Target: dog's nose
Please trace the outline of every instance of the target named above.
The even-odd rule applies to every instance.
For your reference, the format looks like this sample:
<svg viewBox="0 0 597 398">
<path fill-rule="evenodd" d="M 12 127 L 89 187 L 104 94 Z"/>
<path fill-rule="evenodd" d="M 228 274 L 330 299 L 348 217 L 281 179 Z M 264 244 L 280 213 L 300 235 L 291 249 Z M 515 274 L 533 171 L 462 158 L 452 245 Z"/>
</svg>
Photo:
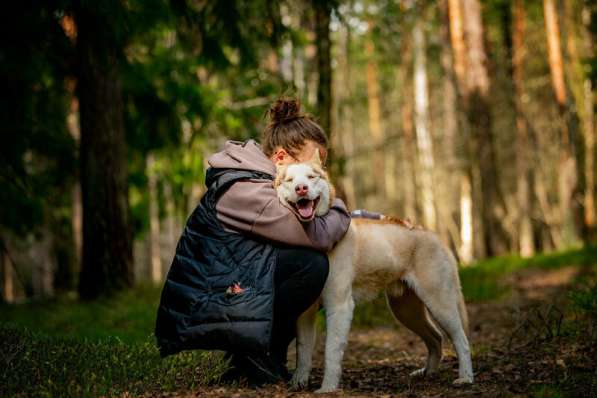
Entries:
<svg viewBox="0 0 597 398">
<path fill-rule="evenodd" d="M 300 184 L 295 187 L 295 192 L 296 192 L 298 196 L 305 196 L 308 192 L 308 186 L 303 184 Z"/>
</svg>

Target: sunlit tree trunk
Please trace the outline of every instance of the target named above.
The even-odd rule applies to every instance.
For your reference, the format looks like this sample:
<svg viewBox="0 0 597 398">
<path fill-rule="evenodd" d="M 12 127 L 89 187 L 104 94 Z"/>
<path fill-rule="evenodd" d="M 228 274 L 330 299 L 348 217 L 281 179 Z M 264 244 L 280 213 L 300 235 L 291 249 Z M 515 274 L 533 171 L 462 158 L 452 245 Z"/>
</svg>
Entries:
<svg viewBox="0 0 597 398">
<path fill-rule="evenodd" d="M 418 201 L 417 194 L 417 183 L 415 165 L 417 161 L 416 152 L 415 135 L 413 123 L 413 103 L 412 99 L 414 98 L 412 86 L 409 79 L 403 78 L 403 101 L 401 105 L 402 140 L 401 151 L 403 178 L 402 190 L 404 199 L 404 217 L 413 221 L 418 220 L 418 209 L 417 205 Z M 403 63 L 407 63 L 412 60 L 409 48 L 404 51 Z"/>
<path fill-rule="evenodd" d="M 413 58 L 414 64 L 413 77 L 415 112 L 415 131 L 416 131 L 419 166 L 419 176 L 420 182 L 424 224 L 428 229 L 436 230 L 436 216 L 434 196 L 434 187 L 433 174 L 434 162 L 432 140 L 429 128 L 429 97 L 427 83 L 425 34 L 423 30 L 423 18 L 421 15 L 414 24 L 413 31 Z"/>
<path fill-rule="evenodd" d="M 595 177 L 595 126 L 593 86 L 590 76 L 586 73 L 583 80 L 584 113 L 585 147 L 585 179 L 586 185 L 584 206 L 585 208 L 585 223 L 594 240 L 597 229 L 595 191 L 597 185 Z M 586 2 L 582 10 L 583 33 L 582 37 L 586 59 L 594 59 L 594 54 L 593 39 L 590 29 L 592 19 L 591 10 Z"/>
<path fill-rule="evenodd" d="M 573 243 L 579 238 L 575 228 L 575 216 L 573 206 L 575 206 L 578 193 L 578 184 L 579 180 L 578 167 L 574 145 L 576 132 L 571 122 L 572 116 L 568 110 L 568 99 L 565 81 L 558 17 L 554 0 L 544 0 L 543 4 L 548 50 L 549 63 L 554 94 L 561 115 L 560 155 L 558 169 L 558 191 L 560 211 L 560 220 L 563 232 L 563 244 L 568 245 Z"/>
<path fill-rule="evenodd" d="M 476 247 L 479 256 L 500 254 L 506 252 L 509 247 L 508 237 L 502 225 L 502 220 L 506 214 L 505 206 L 498 178 L 495 151 L 493 140 L 491 112 L 489 101 L 490 78 L 487 69 L 488 60 L 484 44 L 484 30 L 481 17 L 481 8 L 478 0 L 462 0 L 462 7 L 456 4 L 457 12 L 450 9 L 451 18 L 462 11 L 460 22 L 450 24 L 464 27 L 464 32 L 459 32 L 454 36 L 458 38 L 465 37 L 466 63 L 461 60 L 455 61 L 455 65 L 465 65 L 464 81 L 459 81 L 463 100 L 470 129 L 472 177 L 472 185 L 473 208 L 475 215 L 475 230 L 479 231 Z M 455 49 L 455 57 L 461 56 L 460 43 L 454 45 Z M 457 2 L 451 1 L 450 5 Z"/>
<path fill-rule="evenodd" d="M 584 192 L 582 211 L 584 211 L 581 232 L 584 241 L 588 241 L 595 232 L 595 203 L 594 194 L 595 181 L 594 172 L 595 146 L 593 90 L 589 66 L 585 60 L 593 59 L 593 46 L 590 32 L 591 16 L 591 10 L 587 3 L 581 3 L 571 0 L 565 0 L 562 19 L 565 25 L 565 32 L 562 36 L 566 38 L 566 44 L 568 59 L 565 70 L 570 84 L 571 99 L 575 105 L 567 104 L 568 114 L 573 117 L 577 116 L 580 120 L 577 142 L 576 158 L 579 165 L 578 169 L 579 177 L 579 190 Z"/>
<path fill-rule="evenodd" d="M 440 60 L 443 73 L 442 78 L 442 124 L 443 136 L 442 153 L 444 161 L 444 173 L 438 182 L 437 187 L 442 191 L 435 196 L 442 199 L 436 201 L 438 212 L 439 227 L 446 239 L 452 243 L 458 254 L 459 258 L 462 262 L 470 262 L 472 258 L 472 242 L 462 242 L 459 226 L 453 217 L 461 213 L 459 208 L 461 175 L 464 171 L 464 161 L 459 161 L 457 153 L 458 147 L 457 143 L 459 135 L 459 116 L 453 56 L 450 44 L 450 36 L 448 6 L 448 0 L 443 0 L 441 4 L 440 13 L 441 18 L 440 39 L 442 45 Z"/>
<path fill-rule="evenodd" d="M 374 53 L 375 53 L 373 42 L 370 39 L 365 42 L 365 49 L 368 59 L 366 70 L 367 96 L 368 110 L 368 121 L 369 133 L 371 137 L 371 143 L 375 149 L 373 153 L 373 167 L 377 175 L 384 176 L 384 137 L 382 125 L 378 75 L 377 66 Z M 385 183 L 384 179 L 377 179 L 376 184 L 377 196 L 378 194 L 382 199 L 385 195 Z"/>
<path fill-rule="evenodd" d="M 74 183 L 71 192 L 71 221 L 73 249 L 74 254 L 72 263 L 68 275 L 63 275 L 73 281 L 75 276 L 79 271 L 81 267 L 83 238 L 82 201 L 82 197 L 80 177 Z M 67 116 L 67 128 L 78 148 L 80 145 L 80 129 L 79 106 L 79 102 L 75 95 L 75 82 L 70 80 L 67 84 L 69 87 L 69 91 L 72 96 L 69 112 Z M 71 289 L 73 286 L 69 286 Z"/>
<path fill-rule="evenodd" d="M 336 145 L 341 148 L 344 159 L 343 165 L 344 169 L 340 178 L 347 205 L 349 209 L 355 209 L 357 205 L 356 194 L 356 181 L 354 167 L 354 160 L 346 158 L 355 154 L 354 140 L 355 142 L 354 121 L 352 115 L 351 109 L 347 104 L 352 96 L 350 82 L 351 82 L 350 51 L 350 32 L 348 26 L 342 25 L 339 32 L 338 51 L 338 79 L 334 79 L 335 92 L 335 96 L 338 109 L 338 134 L 335 135 L 336 141 Z"/>
<path fill-rule="evenodd" d="M 523 110 L 524 86 L 524 56 L 526 51 L 524 42 L 525 32 L 525 12 L 523 0 L 515 0 L 513 7 L 512 46 L 512 70 L 515 93 L 516 126 L 517 130 L 516 141 L 517 176 L 517 198 L 518 218 L 517 239 L 519 252 L 524 257 L 534 255 L 534 246 L 531 216 L 532 193 L 529 160 L 529 153 L 532 149 L 529 145 L 528 132 Z"/>
<path fill-rule="evenodd" d="M 82 298 L 94 298 L 102 294 L 132 286 L 133 281 L 131 229 L 129 223 L 128 184 L 126 145 L 123 118 L 123 104 L 121 91 L 120 70 L 121 47 L 109 38 L 119 36 L 110 30 L 117 29 L 104 8 L 93 4 L 77 2 L 75 9 L 75 18 L 78 26 L 77 47 L 79 58 L 77 94 L 80 102 L 81 140 L 81 181 L 83 204 L 83 259 L 78 292 Z"/>
<path fill-rule="evenodd" d="M 162 269 L 160 249 L 160 231 L 159 208 L 157 186 L 157 181 L 155 169 L 155 157 L 153 153 L 148 153 L 146 160 L 146 172 L 148 180 L 149 210 L 149 240 L 150 262 L 150 278 L 152 282 L 157 283 L 162 280 Z"/>
<path fill-rule="evenodd" d="M 4 242 L 0 239 L 0 265 L 2 280 L 2 300 L 6 303 L 11 303 L 15 301 L 15 296 L 14 277 L 13 272 L 8 254 L 5 250 Z"/>
</svg>

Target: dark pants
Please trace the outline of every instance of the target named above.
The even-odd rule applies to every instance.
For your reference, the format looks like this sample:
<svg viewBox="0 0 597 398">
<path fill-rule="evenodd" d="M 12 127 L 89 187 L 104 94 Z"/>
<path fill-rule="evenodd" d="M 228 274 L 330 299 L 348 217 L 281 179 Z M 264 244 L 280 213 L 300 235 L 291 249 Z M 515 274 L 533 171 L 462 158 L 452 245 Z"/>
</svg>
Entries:
<svg viewBox="0 0 597 398">
<path fill-rule="evenodd" d="M 284 248 L 279 250 L 279 254 L 275 276 L 274 320 L 272 338 L 272 354 L 277 363 L 286 364 L 287 350 L 290 343 L 296 336 L 296 323 L 300 315 L 312 305 L 321 294 L 329 272 L 329 264 L 327 255 L 313 250 L 302 248 Z"/>
</svg>

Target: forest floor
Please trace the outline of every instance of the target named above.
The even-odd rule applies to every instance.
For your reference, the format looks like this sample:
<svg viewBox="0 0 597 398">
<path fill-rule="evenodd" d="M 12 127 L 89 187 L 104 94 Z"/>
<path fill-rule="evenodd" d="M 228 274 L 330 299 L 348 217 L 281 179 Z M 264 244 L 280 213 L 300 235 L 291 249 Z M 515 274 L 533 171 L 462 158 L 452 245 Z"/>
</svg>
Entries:
<svg viewBox="0 0 597 398">
<path fill-rule="evenodd" d="M 353 326 L 345 353 L 340 391 L 328 396 L 353 396 L 439 397 L 476 396 L 597 397 L 597 249 L 587 248 L 526 260 L 510 257 L 492 259 L 460 271 L 469 314 L 475 385 L 454 388 L 451 383 L 457 376 L 457 360 L 450 344 L 444 342 L 444 355 L 438 374 L 424 378 L 410 378 L 409 373 L 424 365 L 426 354 L 424 344 L 415 335 L 393 320 L 382 297 L 356 307 Z M 73 298 L 0 307 L 0 368 L 9 370 L 0 373 L 0 396 L 24 395 L 73 396 L 198 396 L 202 397 L 321 396 L 313 393 L 321 384 L 323 369 L 324 327 L 320 327 L 312 377 L 307 390 L 292 392 L 283 383 L 254 389 L 236 383 L 224 385 L 218 380 L 226 367 L 220 353 L 186 352 L 160 361 L 151 334 L 159 290 L 146 287 L 127 292 L 117 298 L 99 302 L 79 303 Z M 294 349 L 289 352 L 289 368 L 293 368 Z"/>
<path fill-rule="evenodd" d="M 595 330 L 573 330 L 567 309 L 567 299 L 574 282 L 584 270 L 573 265 L 553 270 L 527 269 L 509 275 L 504 282 L 513 287 L 506 297 L 482 303 L 470 303 L 468 307 L 471 329 L 470 338 L 474 354 L 475 384 L 465 387 L 453 387 L 451 383 L 457 376 L 458 363 L 452 347 L 444 341 L 444 357 L 438 374 L 428 378 L 410 378 L 409 373 L 423 366 L 426 358 L 426 350 L 421 340 L 401 325 L 395 326 L 388 314 L 388 325 L 367 328 L 357 327 L 351 332 L 343 364 L 343 373 L 340 391 L 329 396 L 365 396 L 444 397 L 467 396 L 495 397 L 500 396 L 554 396 L 597 397 L 597 347 L 595 343 Z M 206 387 L 193 391 L 192 395 L 205 396 L 255 397 L 260 396 L 289 396 L 300 397 L 321 396 L 312 392 L 320 386 L 322 378 L 324 339 L 320 336 L 314 361 L 313 377 L 307 390 L 289 393 L 285 385 L 276 385 L 254 390 L 234 386 Z M 378 299 L 376 305 L 386 305 Z"/>
</svg>

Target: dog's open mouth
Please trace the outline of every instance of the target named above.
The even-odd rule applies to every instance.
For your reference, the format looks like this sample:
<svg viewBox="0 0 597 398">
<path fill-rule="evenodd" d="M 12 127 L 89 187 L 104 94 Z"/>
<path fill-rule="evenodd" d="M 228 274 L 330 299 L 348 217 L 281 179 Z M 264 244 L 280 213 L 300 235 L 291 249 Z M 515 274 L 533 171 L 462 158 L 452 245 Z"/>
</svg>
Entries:
<svg viewBox="0 0 597 398">
<path fill-rule="evenodd" d="M 318 197 L 313 200 L 305 198 L 301 198 L 296 202 L 289 202 L 294 208 L 298 214 L 301 220 L 306 221 L 310 220 L 314 217 L 316 208 L 320 198 Z"/>
</svg>

